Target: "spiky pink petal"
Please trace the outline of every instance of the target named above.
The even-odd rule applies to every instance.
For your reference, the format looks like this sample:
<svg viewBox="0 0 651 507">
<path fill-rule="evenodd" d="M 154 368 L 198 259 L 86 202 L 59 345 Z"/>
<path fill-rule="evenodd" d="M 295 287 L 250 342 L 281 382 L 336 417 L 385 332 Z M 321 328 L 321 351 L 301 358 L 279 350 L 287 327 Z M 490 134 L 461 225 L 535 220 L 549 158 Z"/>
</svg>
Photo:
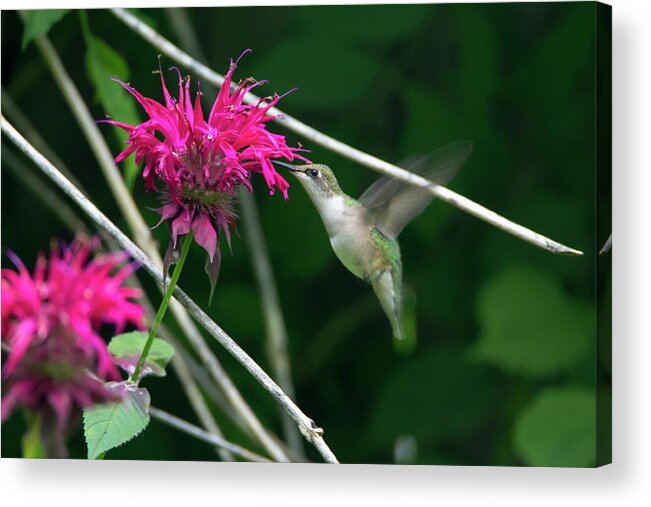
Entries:
<svg viewBox="0 0 651 507">
<path fill-rule="evenodd" d="M 199 245 L 200 245 L 205 249 L 209 256 L 210 262 L 212 262 L 217 248 L 217 234 L 208 216 L 204 215 L 199 215 L 193 220 L 192 227 L 195 239 Z"/>
<path fill-rule="evenodd" d="M 103 387 L 104 381 L 119 378 L 106 344 L 99 334 L 100 327 L 111 324 L 118 333 L 129 323 L 140 329 L 144 328 L 144 309 L 132 300 L 142 296 L 141 290 L 123 286 L 125 281 L 135 268 L 133 264 L 123 266 L 127 256 L 123 253 L 111 253 L 91 256 L 99 241 L 80 236 L 69 246 L 53 245 L 48 258 L 40 254 L 32 275 L 13 253 L 8 254 L 18 270 L 3 268 L 1 272 L 2 320 L 1 338 L 8 346 L 9 354 L 3 368 L 6 390 L 2 402 L 2 420 L 8 417 L 16 406 L 20 405 L 55 416 L 57 449 L 63 449 L 63 438 L 73 414 L 82 407 L 114 398 Z"/>
<path fill-rule="evenodd" d="M 191 215 L 186 211 L 181 211 L 179 215 L 173 220 L 171 225 L 172 233 L 172 242 L 175 246 L 177 243 L 178 236 L 183 236 L 190 232 L 192 219 Z"/>
<path fill-rule="evenodd" d="M 160 77 L 164 104 L 145 97 L 129 84 L 116 80 L 130 93 L 143 108 L 148 117 L 143 123 L 133 126 L 111 120 L 107 121 L 125 130 L 129 135 L 126 148 L 115 159 L 120 162 L 130 155 L 135 154 L 136 163 L 144 162 L 143 173 L 146 189 L 158 191 L 157 182 L 163 182 L 163 206 L 157 210 L 161 216 L 159 224 L 166 220 L 171 228 L 171 245 L 166 254 L 166 267 L 173 263 L 179 237 L 193 230 L 197 242 L 208 252 L 211 268 L 211 280 L 216 279 L 214 258 L 219 248 L 219 232 L 223 230 L 230 245 L 229 227 L 234 224 L 236 216 L 232 209 L 234 197 L 240 185 L 252 190 L 250 180 L 252 172 L 261 174 L 272 195 L 277 188 L 287 200 L 289 184 L 276 170 L 271 161 L 277 159 L 309 161 L 299 153 L 303 149 L 288 147 L 284 136 L 270 132 L 266 124 L 275 117 L 268 112 L 283 97 L 275 95 L 262 99 L 255 105 L 243 104 L 244 96 L 253 88 L 265 82 L 247 78 L 231 91 L 233 75 L 240 58 L 236 62 L 232 62 L 206 120 L 201 105 L 199 92 L 192 101 L 189 77 L 185 81 L 176 67 L 171 68 L 178 74 L 178 99 L 170 95 L 161 70 Z"/>
</svg>

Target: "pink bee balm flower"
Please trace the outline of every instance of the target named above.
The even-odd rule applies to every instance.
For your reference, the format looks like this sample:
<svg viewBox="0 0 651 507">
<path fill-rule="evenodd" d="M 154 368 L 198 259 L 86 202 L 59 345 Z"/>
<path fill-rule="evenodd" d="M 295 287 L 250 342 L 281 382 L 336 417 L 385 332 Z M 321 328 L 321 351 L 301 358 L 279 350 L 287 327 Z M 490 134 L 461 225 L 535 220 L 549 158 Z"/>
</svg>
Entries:
<svg viewBox="0 0 651 507">
<path fill-rule="evenodd" d="M 65 455 L 64 437 L 80 408 L 115 398 L 104 386 L 104 381 L 120 379 L 107 347 L 98 331 L 106 324 L 114 326 L 117 333 L 122 332 L 128 323 L 143 329 L 144 309 L 132 300 L 143 295 L 139 289 L 124 286 L 125 279 L 136 269 L 133 264 L 123 266 L 128 255 L 122 252 L 98 255 L 91 259 L 91 252 L 99 241 L 80 236 L 68 247 L 53 246 L 48 259 L 40 253 L 32 275 L 14 253 L 7 254 L 18 269 L 1 269 L 1 337 L 10 351 L 3 367 L 3 376 L 6 381 L 6 390 L 2 399 L 2 420 L 6 419 L 18 404 L 33 410 L 54 424 L 55 430 L 52 434 L 53 451 L 56 456 Z"/>
<path fill-rule="evenodd" d="M 298 154 L 302 149 L 288 147 L 284 137 L 267 130 L 267 123 L 275 117 L 267 113 L 282 98 L 276 95 L 262 99 L 255 105 L 243 105 L 243 98 L 251 89 L 263 83 L 248 77 L 231 93 L 232 77 L 239 61 L 232 63 L 206 121 L 198 92 L 193 104 L 190 95 L 190 79 L 182 80 L 179 71 L 178 99 L 173 98 L 168 91 L 161 73 L 164 104 L 143 96 L 130 85 L 120 82 L 138 101 L 150 118 L 144 122 L 135 126 L 113 121 L 107 121 L 129 132 L 128 147 L 115 158 L 117 164 L 134 152 L 137 164 L 144 160 L 143 174 L 146 189 L 158 190 L 157 181 L 164 183 L 160 222 L 167 221 L 171 229 L 171 241 L 165 257 L 166 270 L 178 255 L 180 248 L 179 238 L 192 231 L 196 240 L 208 253 L 207 271 L 214 289 L 220 262 L 219 231 L 223 229 L 226 240 L 230 243 L 229 226 L 234 224 L 236 217 L 233 207 L 236 192 L 241 184 L 251 191 L 250 177 L 253 172 L 262 174 L 271 193 L 278 188 L 286 199 L 289 184 L 275 169 L 271 161 L 276 158 L 308 160 Z"/>
</svg>

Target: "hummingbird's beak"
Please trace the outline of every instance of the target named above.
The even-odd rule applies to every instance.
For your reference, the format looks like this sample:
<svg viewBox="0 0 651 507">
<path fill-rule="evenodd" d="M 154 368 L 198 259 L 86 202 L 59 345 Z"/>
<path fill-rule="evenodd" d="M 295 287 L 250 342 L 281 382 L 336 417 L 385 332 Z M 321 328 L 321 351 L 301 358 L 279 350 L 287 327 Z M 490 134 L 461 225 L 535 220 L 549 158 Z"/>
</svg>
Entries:
<svg viewBox="0 0 651 507">
<path fill-rule="evenodd" d="M 290 170 L 292 172 L 305 172 L 296 166 L 283 162 L 278 161 L 273 159 L 272 163 L 286 168 Z"/>
</svg>

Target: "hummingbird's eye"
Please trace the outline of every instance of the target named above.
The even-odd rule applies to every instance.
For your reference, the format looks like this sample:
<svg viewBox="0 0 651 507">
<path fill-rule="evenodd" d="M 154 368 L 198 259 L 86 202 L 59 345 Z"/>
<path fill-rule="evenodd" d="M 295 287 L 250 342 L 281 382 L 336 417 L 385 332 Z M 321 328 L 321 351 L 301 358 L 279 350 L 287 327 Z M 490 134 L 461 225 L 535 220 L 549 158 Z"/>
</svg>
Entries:
<svg viewBox="0 0 651 507">
<path fill-rule="evenodd" d="M 320 172 L 316 169 L 312 169 L 309 171 L 309 175 L 312 177 L 317 177 L 319 173 Z"/>
</svg>

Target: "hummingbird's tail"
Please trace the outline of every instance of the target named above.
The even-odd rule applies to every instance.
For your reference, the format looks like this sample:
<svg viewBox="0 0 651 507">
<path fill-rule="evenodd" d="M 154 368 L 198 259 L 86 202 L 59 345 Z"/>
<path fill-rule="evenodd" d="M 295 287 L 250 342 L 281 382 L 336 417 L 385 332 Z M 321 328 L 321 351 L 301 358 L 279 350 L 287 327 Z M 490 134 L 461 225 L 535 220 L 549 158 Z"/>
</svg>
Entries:
<svg viewBox="0 0 651 507">
<path fill-rule="evenodd" d="M 405 338 L 402 322 L 402 312 L 401 295 L 389 270 L 383 272 L 371 283 L 375 293 L 382 307 L 390 322 L 394 336 L 400 341 Z"/>
<path fill-rule="evenodd" d="M 402 321 L 400 318 L 392 319 L 390 318 L 391 323 L 393 332 L 395 338 L 401 341 L 405 339 L 405 336 L 403 328 Z"/>
</svg>

